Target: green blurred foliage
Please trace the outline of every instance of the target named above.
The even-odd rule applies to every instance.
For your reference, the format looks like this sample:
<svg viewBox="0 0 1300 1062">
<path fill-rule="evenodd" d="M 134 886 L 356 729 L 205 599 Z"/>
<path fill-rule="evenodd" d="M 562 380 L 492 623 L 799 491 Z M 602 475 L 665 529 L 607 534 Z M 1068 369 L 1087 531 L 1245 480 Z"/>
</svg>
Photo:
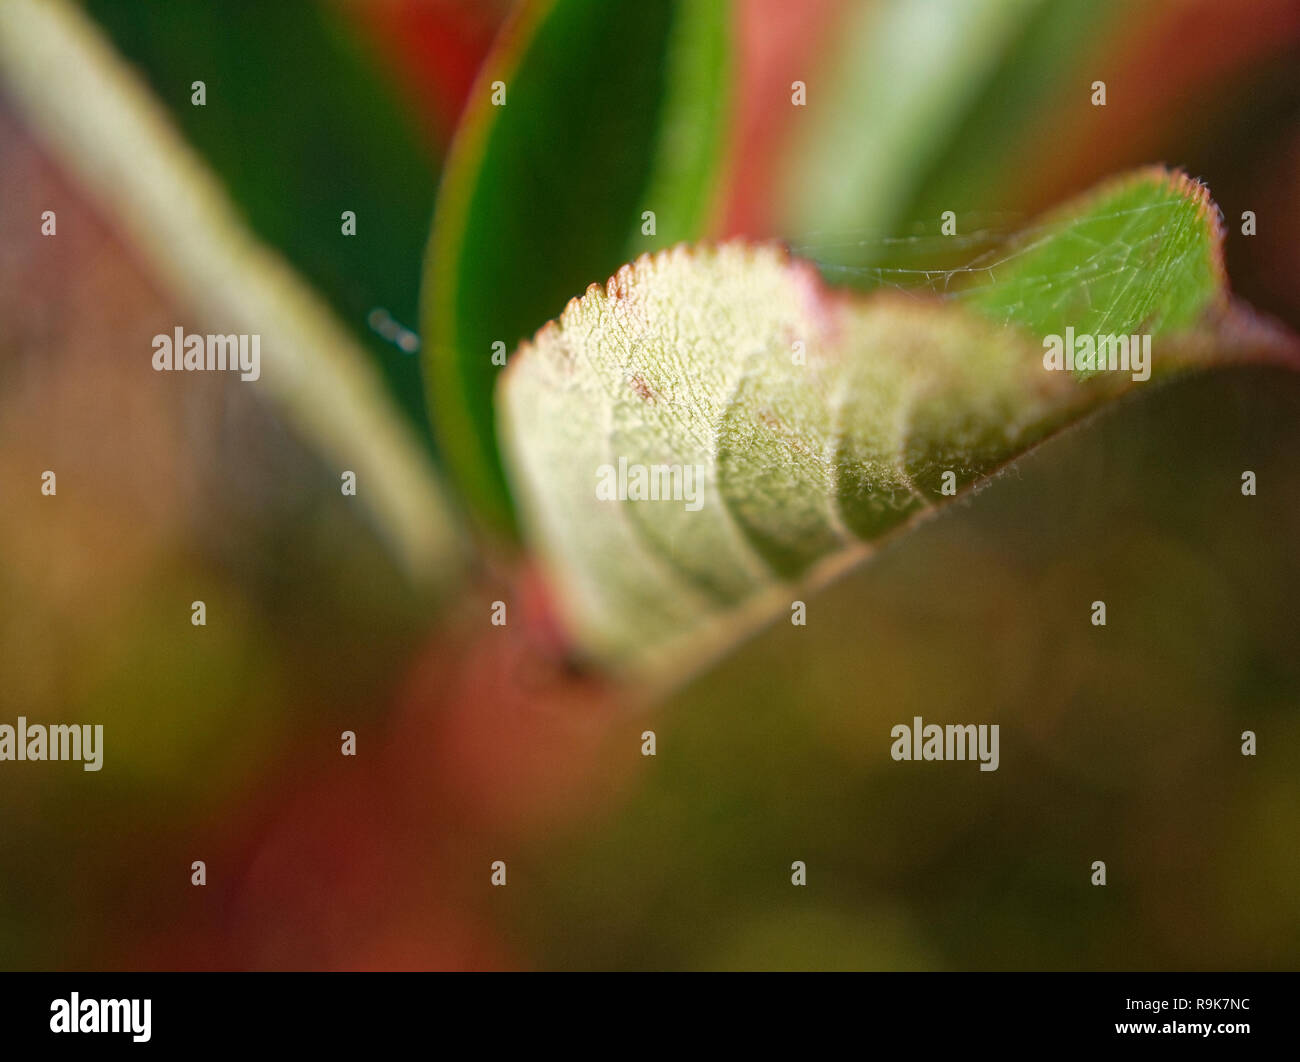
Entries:
<svg viewBox="0 0 1300 1062">
<path fill-rule="evenodd" d="M 1105 0 L 1054 0 L 1050 3 L 992 0 L 950 5 L 973 29 L 963 36 L 946 5 L 881 0 L 847 7 L 840 32 L 827 40 L 805 116 L 789 117 L 771 226 L 817 262 L 831 281 L 854 286 L 940 287 L 949 281 L 944 271 L 961 268 L 1040 212 L 1117 172 L 1157 161 L 1206 181 L 1229 220 L 1229 236 L 1246 208 L 1270 217 L 1255 238 L 1228 240 L 1228 262 L 1235 289 L 1256 305 L 1300 327 L 1300 289 L 1284 274 L 1300 232 L 1300 216 L 1288 199 L 1300 166 L 1295 130 L 1300 127 L 1300 11 L 1288 0 L 1247 0 L 1228 7 L 1214 0 L 1153 0 L 1137 5 Z M 940 215 L 949 209 L 957 215 L 957 236 L 940 235 Z M 1092 84 L 1099 79 L 1108 87 L 1105 107 L 1092 106 Z M 825 184 L 838 188 L 838 194 L 815 194 Z"/>
<path fill-rule="evenodd" d="M 275 248 L 321 292 L 375 362 L 401 408 L 431 446 L 418 357 L 376 334 L 368 319 L 379 308 L 409 330 L 417 332 L 420 268 L 438 173 L 437 148 L 422 136 L 419 124 L 394 89 L 383 57 L 370 52 L 334 6 L 313 0 L 276 0 L 272 3 L 214 3 L 209 0 L 169 0 L 165 3 L 124 3 L 119 0 L 86 0 L 85 5 L 127 60 L 137 65 L 176 125 L 218 175 L 258 236 Z M 191 104 L 191 83 L 206 82 L 206 107 Z M 356 214 L 356 235 L 343 236 L 341 214 L 349 210 Z"/>
<path fill-rule="evenodd" d="M 612 6 L 596 0 L 549 0 L 527 5 L 488 58 L 449 157 L 429 248 L 424 299 L 425 360 L 430 400 L 446 462 L 462 489 L 488 524 L 503 529 L 512 525 L 512 508 L 497 450 L 492 397 L 499 366 L 491 358 L 497 341 L 510 353 L 592 283 L 602 283 L 624 262 L 643 252 L 701 235 L 714 193 L 725 127 L 729 64 L 728 4 L 664 1 Z M 490 83 L 500 80 L 507 87 L 504 107 L 490 104 Z M 642 235 L 642 214 L 656 212 L 655 236 Z"/>
</svg>

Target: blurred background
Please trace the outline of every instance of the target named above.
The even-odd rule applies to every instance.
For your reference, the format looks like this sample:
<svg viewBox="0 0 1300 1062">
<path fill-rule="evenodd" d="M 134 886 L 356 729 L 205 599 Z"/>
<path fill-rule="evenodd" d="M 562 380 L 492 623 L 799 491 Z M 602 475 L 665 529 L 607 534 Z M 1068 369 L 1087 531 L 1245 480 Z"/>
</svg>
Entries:
<svg viewBox="0 0 1300 1062">
<path fill-rule="evenodd" d="M 436 0 L 15 3 L 0 18 L 0 722 L 103 723 L 104 770 L 63 763 L 0 763 L 0 966 L 13 969 L 694 968 L 1294 968 L 1300 955 L 1300 573 L 1299 378 L 1277 369 L 1226 369 L 1145 393 L 1050 442 L 995 482 L 810 601 L 816 628 L 773 627 L 656 706 L 576 663 L 513 521 L 493 449 L 491 342 L 516 343 L 635 254 L 681 240 L 741 235 L 784 239 L 839 285 L 929 287 L 940 277 L 1107 175 L 1159 161 L 1204 179 L 1227 219 L 1226 267 L 1234 294 L 1292 330 L 1300 327 L 1300 8 L 1288 0 L 1102 0 L 526 3 Z M 217 374 L 155 374 L 149 363 L 155 333 L 254 330 L 266 306 L 264 363 L 295 349 L 298 368 L 254 386 Z M 914 717 L 1002 723 L 1002 766 L 997 773 L 889 761 L 889 727 Z M 958 244 L 938 237 L 942 210 L 964 219 Z M 362 467 L 357 498 L 340 493 L 340 471 Z M 1085 622 L 1092 600 L 1108 601 L 1108 628 Z M 808 888 L 791 888 L 791 861 L 808 863 Z M 1240 755 L 1244 729 L 1259 734 L 1259 756 Z M 643 730 L 657 731 L 658 756 L 640 756 Z M 1258 496 L 1240 495 L 1242 470 L 1257 472 Z M 488 883 L 496 859 L 508 864 L 508 888 Z M 1106 889 L 1088 883 L 1096 859 L 1108 864 Z M 356 732 L 357 756 L 340 756 L 342 731 Z M 206 861 L 207 885 L 190 885 L 192 861 Z M 507 626 L 488 622 L 496 600 L 508 602 Z M 206 602 L 207 626 L 190 625 L 193 600 Z"/>
</svg>

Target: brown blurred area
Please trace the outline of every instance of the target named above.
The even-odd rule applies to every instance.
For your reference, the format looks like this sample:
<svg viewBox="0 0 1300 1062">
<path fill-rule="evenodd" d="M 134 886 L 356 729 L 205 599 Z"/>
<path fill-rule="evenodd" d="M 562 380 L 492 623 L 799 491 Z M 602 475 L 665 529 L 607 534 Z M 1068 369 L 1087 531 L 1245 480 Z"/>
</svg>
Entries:
<svg viewBox="0 0 1300 1062">
<path fill-rule="evenodd" d="M 186 310 L 169 301 L 133 252 L 50 160 L 0 98 L 0 465 L 0 718 L 15 721 L 105 724 L 107 771 L 85 774 L 77 764 L 7 764 L 0 783 L 7 824 L 0 842 L 0 964 L 47 967 L 121 963 L 159 923 L 182 919 L 188 885 L 188 867 L 223 830 L 220 813 L 288 760 L 283 735 L 293 734 L 297 751 L 320 744 L 334 757 L 343 724 L 359 727 L 382 710 L 421 631 L 425 604 L 395 568 L 364 515 L 341 499 L 336 481 L 269 406 L 231 377 L 179 379 L 151 371 L 151 336 L 194 323 Z M 190 625 L 191 602 L 206 602 L 207 627 Z M 41 236 L 41 214 L 56 212 L 57 236 Z M 41 494 L 43 471 L 57 474 L 57 495 Z"/>
</svg>

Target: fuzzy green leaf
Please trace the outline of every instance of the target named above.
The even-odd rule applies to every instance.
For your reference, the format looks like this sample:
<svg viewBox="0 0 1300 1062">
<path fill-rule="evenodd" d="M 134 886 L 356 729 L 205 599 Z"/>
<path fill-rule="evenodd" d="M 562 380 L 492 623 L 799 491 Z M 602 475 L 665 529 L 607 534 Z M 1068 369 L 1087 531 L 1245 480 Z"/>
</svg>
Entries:
<svg viewBox="0 0 1300 1062">
<path fill-rule="evenodd" d="M 1062 333 L 1066 327 L 1096 335 L 1170 332 L 1191 326 L 1210 309 L 1226 309 L 1226 287 L 1222 256 L 1222 220 L 1205 187 L 1183 175 L 1153 168 L 1118 179 L 1092 194 L 1083 205 L 1071 205 L 1051 216 L 970 274 L 980 283 L 967 292 L 973 305 L 994 319 L 1015 324 L 1033 334 Z"/>
<path fill-rule="evenodd" d="M 548 564 L 580 642 L 605 660 L 645 662 L 680 639 L 705 650 L 733 639 L 741 617 L 766 617 L 790 603 L 796 580 L 818 582 L 863 556 L 880 535 L 946 499 L 944 485 L 969 486 L 1089 409 L 1135 385 L 1132 372 L 1105 372 L 1086 380 L 1044 367 L 1044 330 L 1142 327 L 1153 334 L 1152 378 L 1226 358 L 1217 218 L 1202 188 L 1180 176 L 1150 170 L 1111 185 L 1063 211 L 1005 254 L 998 267 L 966 275 L 978 283 L 945 300 L 882 292 L 860 298 L 825 290 L 813 267 L 769 246 L 680 247 L 627 265 L 602 288 L 593 286 L 519 351 L 500 389 L 503 443 L 530 532 Z"/>
</svg>

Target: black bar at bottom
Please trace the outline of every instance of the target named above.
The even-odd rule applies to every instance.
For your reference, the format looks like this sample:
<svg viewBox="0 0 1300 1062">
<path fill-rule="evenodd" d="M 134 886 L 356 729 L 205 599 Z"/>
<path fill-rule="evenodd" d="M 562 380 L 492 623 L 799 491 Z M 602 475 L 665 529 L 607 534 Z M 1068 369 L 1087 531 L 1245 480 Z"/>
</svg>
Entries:
<svg viewBox="0 0 1300 1062">
<path fill-rule="evenodd" d="M 732 1048 L 755 1038 L 771 1049 L 785 1042 L 819 1053 L 846 1032 L 849 1044 L 865 1048 L 902 1043 L 916 1048 L 1034 1046 L 1110 1047 L 1130 1044 L 1138 1050 L 1230 1052 L 1230 1057 L 1296 1047 L 1298 973 L 1078 973 L 646 974 L 240 973 L 0 973 L 0 1025 L 7 1058 L 13 1048 L 75 1047 L 93 1051 L 114 1045 L 139 1050 L 264 1046 L 383 1049 L 411 1044 L 478 1049 L 493 1055 L 508 1046 L 617 1049 L 639 1043 L 676 1052 L 724 1041 Z"/>
</svg>

